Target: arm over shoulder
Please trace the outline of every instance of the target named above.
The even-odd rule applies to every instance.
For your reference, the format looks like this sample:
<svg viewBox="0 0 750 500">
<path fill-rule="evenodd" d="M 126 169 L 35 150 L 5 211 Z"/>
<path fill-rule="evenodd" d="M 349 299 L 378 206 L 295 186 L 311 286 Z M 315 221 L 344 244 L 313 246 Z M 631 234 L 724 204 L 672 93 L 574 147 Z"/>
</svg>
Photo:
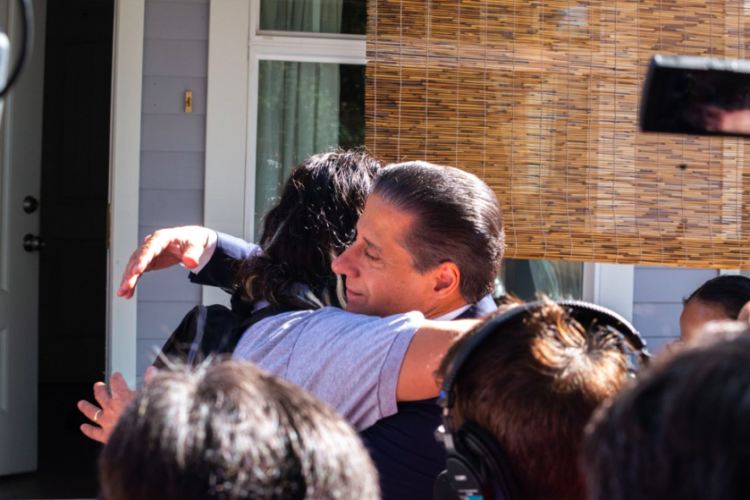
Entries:
<svg viewBox="0 0 750 500">
<path fill-rule="evenodd" d="M 420 400 L 437 397 L 439 390 L 435 375 L 443 358 L 452 344 L 461 336 L 478 324 L 480 320 L 460 320 L 456 321 L 426 321 L 415 334 L 404 356 L 400 369 L 396 391 L 396 401 L 409 401 Z"/>
<path fill-rule="evenodd" d="M 234 273 L 239 262 L 250 257 L 259 247 L 254 244 L 226 234 L 217 232 L 213 252 L 207 262 L 195 272 L 190 273 L 189 278 L 192 283 L 219 287 L 227 290 L 232 288 Z M 207 252 L 211 250 L 207 248 Z"/>
<path fill-rule="evenodd" d="M 454 340 L 475 325 L 476 321 L 429 322 L 425 320 L 421 313 L 415 312 L 380 318 L 349 313 L 333 308 L 324 308 L 317 311 L 290 315 L 293 321 L 275 324 L 271 321 L 259 327 L 265 331 L 257 331 L 258 350 L 266 350 L 263 359 L 247 357 L 264 367 L 275 355 L 286 353 L 288 364 L 281 375 L 332 405 L 359 430 L 397 412 L 397 402 L 435 397 L 439 391 L 433 376 L 441 360 Z M 274 353 L 268 351 L 268 346 L 275 343 Z"/>
</svg>

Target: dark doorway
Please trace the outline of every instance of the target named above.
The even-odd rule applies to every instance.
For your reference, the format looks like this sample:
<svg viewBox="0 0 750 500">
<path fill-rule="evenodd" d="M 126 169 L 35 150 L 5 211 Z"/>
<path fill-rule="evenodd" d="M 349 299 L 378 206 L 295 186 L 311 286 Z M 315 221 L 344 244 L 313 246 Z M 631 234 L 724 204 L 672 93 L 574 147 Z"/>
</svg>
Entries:
<svg viewBox="0 0 750 500">
<path fill-rule="evenodd" d="M 79 399 L 92 399 L 92 384 L 105 378 L 107 221 L 110 137 L 110 115 L 114 0 L 49 0 L 47 14 L 42 159 L 41 230 L 44 246 L 40 254 L 39 381 L 39 468 L 37 473 L 0 479 L 0 486 L 13 491 L 13 498 L 97 498 L 96 463 L 101 446 L 84 437 L 79 428 L 85 420 L 75 406 Z"/>
</svg>

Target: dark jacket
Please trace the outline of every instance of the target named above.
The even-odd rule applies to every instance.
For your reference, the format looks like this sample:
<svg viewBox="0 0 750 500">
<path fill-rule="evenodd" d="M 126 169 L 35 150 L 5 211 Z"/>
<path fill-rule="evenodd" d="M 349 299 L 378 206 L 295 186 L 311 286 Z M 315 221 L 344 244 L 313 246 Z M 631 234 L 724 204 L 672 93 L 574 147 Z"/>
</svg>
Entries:
<svg viewBox="0 0 750 500">
<path fill-rule="evenodd" d="M 445 468 L 445 451 L 442 444 L 435 441 L 434 432 L 440 424 L 440 409 L 435 399 L 398 403 L 398 413 L 383 419 L 360 433 L 361 438 L 369 451 L 379 473 L 383 500 L 432 500 L 434 480 Z M 253 246 L 245 241 L 219 233 L 216 250 L 210 261 L 198 275 L 191 273 L 190 280 L 195 283 L 216 286 L 229 290 L 232 286 L 233 274 L 238 262 L 251 254 Z M 488 301 L 484 300 L 470 308 L 456 319 L 468 319 L 479 318 L 493 311 Z"/>
</svg>

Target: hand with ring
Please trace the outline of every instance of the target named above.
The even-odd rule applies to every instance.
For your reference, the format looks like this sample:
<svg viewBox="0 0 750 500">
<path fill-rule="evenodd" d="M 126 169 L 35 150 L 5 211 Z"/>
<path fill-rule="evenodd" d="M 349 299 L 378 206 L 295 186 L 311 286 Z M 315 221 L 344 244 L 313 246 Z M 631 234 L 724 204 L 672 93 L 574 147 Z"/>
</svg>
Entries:
<svg viewBox="0 0 750 500">
<path fill-rule="evenodd" d="M 130 390 L 121 373 L 114 373 L 110 380 L 111 394 L 104 382 L 99 382 L 94 385 L 94 396 L 100 407 L 86 401 L 79 401 L 78 408 L 85 416 L 98 426 L 83 424 L 80 429 L 86 436 L 96 441 L 103 443 L 107 442 L 121 415 L 135 395 L 135 391 Z M 156 369 L 150 369 L 147 373 L 147 380 L 154 373 Z"/>
</svg>

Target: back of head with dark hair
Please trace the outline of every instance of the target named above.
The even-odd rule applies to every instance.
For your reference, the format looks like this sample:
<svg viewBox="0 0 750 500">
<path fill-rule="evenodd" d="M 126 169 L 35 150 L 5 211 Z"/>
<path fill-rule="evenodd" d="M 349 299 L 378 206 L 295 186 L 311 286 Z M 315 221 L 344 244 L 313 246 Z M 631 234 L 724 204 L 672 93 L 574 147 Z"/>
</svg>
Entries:
<svg viewBox="0 0 750 500">
<path fill-rule="evenodd" d="M 694 300 L 696 300 L 707 305 L 717 306 L 722 310 L 728 319 L 737 319 L 741 309 L 746 303 L 750 302 L 750 278 L 738 275 L 723 275 L 712 279 L 706 282 L 702 285 L 687 298 L 683 301 L 685 305 Z"/>
<path fill-rule="evenodd" d="M 585 426 L 594 410 L 602 401 L 616 393 L 626 383 L 628 376 L 627 363 L 620 338 L 593 325 L 582 325 L 570 317 L 563 308 L 545 299 L 547 304 L 532 314 L 523 314 L 504 323 L 462 365 L 455 382 L 456 402 L 454 418 L 459 426 L 464 420 L 473 422 L 491 433 L 505 451 L 524 500 L 580 500 L 584 498 L 584 481 L 578 465 Z M 442 363 L 439 373 L 441 379 L 471 334 L 453 344 Z M 503 308 L 490 318 L 507 311 L 510 306 Z"/>
<path fill-rule="evenodd" d="M 365 202 L 373 187 L 373 179 L 380 167 L 379 163 L 364 153 L 349 151 L 338 151 L 315 155 L 295 167 L 286 183 L 278 203 L 265 215 L 262 234 L 259 242 L 262 252 L 245 262 L 237 273 L 238 284 L 243 290 L 245 299 L 252 303 L 263 300 L 275 305 L 293 306 L 328 305 L 343 307 L 345 303 L 344 291 L 339 280 L 331 270 L 331 261 L 347 248 L 356 235 L 356 223 L 364 208 Z"/>
<path fill-rule="evenodd" d="M 750 336 L 747 332 L 733 340 L 681 351 L 677 355 L 641 376 L 639 382 L 622 393 L 609 405 L 598 411 L 589 428 L 583 460 L 590 500 L 736 500 L 750 498 L 750 351 Z"/>
<path fill-rule="evenodd" d="M 468 303 L 476 302 L 492 291 L 495 279 L 499 272 L 505 245 L 505 237 L 501 210 L 495 193 L 476 176 L 452 167 L 439 166 L 419 161 L 386 166 L 378 175 L 373 193 L 386 203 L 415 217 L 411 227 L 401 244 L 412 256 L 414 268 L 421 274 L 447 261 L 455 262 L 460 272 L 460 293 Z"/>
<path fill-rule="evenodd" d="M 379 496 L 376 471 L 357 435 L 331 408 L 300 389 L 249 364 L 229 361 L 188 372 L 163 372 L 143 386 L 126 410 L 104 449 L 100 461 L 100 477 L 104 500 L 133 500 L 154 499 L 167 500 L 252 499 L 256 500 L 351 499 L 376 500 Z"/>
</svg>

